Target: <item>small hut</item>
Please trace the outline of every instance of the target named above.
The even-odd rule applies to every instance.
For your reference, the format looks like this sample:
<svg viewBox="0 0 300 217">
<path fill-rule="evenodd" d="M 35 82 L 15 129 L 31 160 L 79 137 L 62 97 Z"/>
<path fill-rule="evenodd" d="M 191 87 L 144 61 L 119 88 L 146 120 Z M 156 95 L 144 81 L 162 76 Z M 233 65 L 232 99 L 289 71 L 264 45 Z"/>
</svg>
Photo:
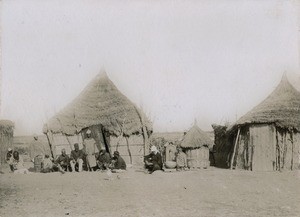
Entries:
<svg viewBox="0 0 300 217">
<path fill-rule="evenodd" d="M 212 148 L 214 144 L 213 142 L 207 134 L 198 127 L 195 122 L 193 127 L 186 133 L 182 141 L 180 146 L 181 146 L 187 155 L 187 159 L 188 167 L 191 168 L 205 168 L 209 167 L 210 163 L 209 158 L 209 152 L 211 148 Z"/>
<path fill-rule="evenodd" d="M 127 163 L 133 163 L 142 162 L 144 154 L 149 150 L 149 140 L 148 138 L 152 131 L 152 125 L 143 112 L 138 109 L 127 97 L 122 94 L 108 77 L 106 73 L 102 72 L 92 80 L 79 96 L 46 123 L 43 130 L 47 136 L 53 155 L 59 154 L 62 148 L 66 148 L 69 154 L 75 142 L 81 145 L 86 135 L 87 128 L 91 130 L 92 136 L 97 142 L 98 149 L 105 148 L 109 153 L 118 150 Z"/>
<path fill-rule="evenodd" d="M 6 162 L 6 156 L 7 150 L 8 148 L 12 148 L 13 142 L 14 123 L 12 121 L 8 120 L 0 120 L 0 163 L 2 164 Z"/>
<path fill-rule="evenodd" d="M 243 169 L 255 171 L 291 170 L 298 169 L 299 165 L 300 141 L 300 94 L 289 82 L 285 74 L 280 83 L 272 93 L 262 102 L 241 118 L 233 125 L 229 127 L 228 132 L 229 143 L 231 148 L 230 153 L 231 157 L 231 168 Z"/>
</svg>

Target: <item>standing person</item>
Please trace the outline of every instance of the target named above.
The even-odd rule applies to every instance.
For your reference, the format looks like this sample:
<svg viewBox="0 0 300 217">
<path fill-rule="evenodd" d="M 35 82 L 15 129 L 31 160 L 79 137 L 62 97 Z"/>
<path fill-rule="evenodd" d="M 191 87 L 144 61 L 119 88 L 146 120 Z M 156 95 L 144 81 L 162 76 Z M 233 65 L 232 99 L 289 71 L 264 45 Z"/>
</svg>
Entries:
<svg viewBox="0 0 300 217">
<path fill-rule="evenodd" d="M 118 170 L 126 170 L 126 164 L 124 160 L 120 155 L 118 151 L 115 151 L 114 153 L 114 157 L 112 159 L 113 165 L 113 169 Z"/>
<path fill-rule="evenodd" d="M 13 150 L 10 148 L 9 147 L 6 155 L 6 161 L 8 164 L 12 173 L 14 171 L 13 160 Z"/>
<path fill-rule="evenodd" d="M 95 166 L 97 166 L 96 162 L 95 153 L 99 151 L 96 145 L 96 141 L 91 137 L 91 130 L 88 129 L 86 133 L 87 137 L 84 139 L 83 143 L 85 151 L 86 157 L 87 166 L 89 171 L 93 171 Z"/>
<path fill-rule="evenodd" d="M 182 151 L 182 148 L 178 148 L 178 152 L 176 158 L 176 164 L 177 170 L 181 170 L 187 168 L 187 158 L 186 154 Z"/>
<path fill-rule="evenodd" d="M 110 164 L 111 158 L 109 154 L 110 153 L 107 153 L 105 149 L 101 149 L 99 155 L 97 159 L 97 163 L 100 170 L 104 170 L 107 169 L 109 164 Z"/>
<path fill-rule="evenodd" d="M 43 156 L 47 154 L 50 156 L 51 152 L 50 151 L 49 146 L 45 146 L 44 142 L 43 144 L 40 138 L 39 140 L 39 136 L 35 134 L 33 137 L 33 141 L 32 139 L 31 143 L 29 147 L 30 157 L 34 162 L 34 158 L 39 155 L 41 155 Z"/>
<path fill-rule="evenodd" d="M 54 168 L 59 169 L 57 170 L 63 173 L 67 171 L 68 171 L 68 170 L 70 163 L 70 159 L 66 153 L 66 150 L 64 149 L 61 150 L 61 155 L 58 156 L 54 163 Z"/>
<path fill-rule="evenodd" d="M 82 172 L 82 170 L 84 155 L 85 155 L 83 151 L 79 149 L 79 145 L 80 144 L 76 143 L 74 145 L 74 150 L 71 151 L 70 159 L 70 163 L 72 170 L 72 172 L 75 172 L 75 166 L 78 166 L 78 172 Z"/>
<path fill-rule="evenodd" d="M 162 170 L 162 165 L 163 167 L 162 161 L 162 157 L 158 150 L 157 150 L 156 146 L 152 146 L 151 149 L 151 153 L 148 155 L 144 157 L 145 164 L 146 170 L 147 168 L 150 174 L 157 170 Z"/>
</svg>

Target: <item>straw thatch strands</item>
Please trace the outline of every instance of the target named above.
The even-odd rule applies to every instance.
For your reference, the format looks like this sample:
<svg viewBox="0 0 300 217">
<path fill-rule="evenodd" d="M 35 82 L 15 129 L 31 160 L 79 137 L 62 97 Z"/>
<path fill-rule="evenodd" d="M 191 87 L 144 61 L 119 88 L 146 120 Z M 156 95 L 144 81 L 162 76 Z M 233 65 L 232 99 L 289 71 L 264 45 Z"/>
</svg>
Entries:
<svg viewBox="0 0 300 217">
<path fill-rule="evenodd" d="M 12 121 L 6 120 L 0 120 L 0 163 L 2 164 L 6 162 L 6 157 L 7 149 L 9 148 L 13 148 L 12 146 L 13 142 L 14 124 Z"/>
<path fill-rule="evenodd" d="M 298 169 L 299 165 L 300 137 L 300 94 L 289 82 L 285 74 L 280 83 L 274 91 L 261 103 L 241 118 L 233 125 L 228 128 L 228 138 L 231 149 L 229 152 L 231 161 L 231 167 L 256 171 L 289 170 Z"/>
<path fill-rule="evenodd" d="M 138 109 L 127 97 L 122 94 L 108 77 L 106 73 L 104 72 L 96 76 L 87 86 L 82 93 L 61 111 L 49 120 L 44 127 L 44 133 L 49 137 L 49 143 L 54 145 L 59 144 L 72 147 L 75 142 L 82 143 L 82 141 L 86 135 L 85 133 L 88 128 L 92 131 L 92 136 L 96 141 L 99 149 L 104 146 L 110 153 L 119 146 L 125 145 L 127 151 L 127 141 L 122 139 L 123 136 L 127 138 L 135 135 L 140 137 L 139 142 L 143 153 L 138 153 L 142 156 L 148 148 L 144 148 L 144 144 L 148 145 L 148 137 L 152 131 L 152 124 L 146 117 L 143 112 Z M 118 137 L 117 142 L 114 139 L 112 147 L 110 144 L 110 137 Z M 60 135 L 60 138 L 55 140 L 54 135 Z M 120 153 L 121 155 L 125 155 L 125 153 Z"/>
<path fill-rule="evenodd" d="M 187 159 L 188 167 L 191 168 L 205 168 L 209 167 L 210 163 L 209 158 L 209 150 L 213 148 L 214 143 L 207 134 L 203 131 L 195 124 L 194 125 L 188 132 L 187 132 L 182 141 L 180 146 L 184 149 L 187 155 Z"/>
</svg>

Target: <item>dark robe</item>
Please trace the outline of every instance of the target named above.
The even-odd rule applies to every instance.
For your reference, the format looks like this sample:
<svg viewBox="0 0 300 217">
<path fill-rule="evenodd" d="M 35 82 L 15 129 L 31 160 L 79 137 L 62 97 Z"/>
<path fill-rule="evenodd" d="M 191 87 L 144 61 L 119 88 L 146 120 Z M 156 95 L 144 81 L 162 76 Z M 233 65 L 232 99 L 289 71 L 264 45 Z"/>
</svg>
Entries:
<svg viewBox="0 0 300 217">
<path fill-rule="evenodd" d="M 107 167 L 108 164 L 109 166 L 111 159 L 109 153 L 105 152 L 104 154 L 100 154 L 97 159 L 98 160 L 97 164 L 98 164 L 99 169 L 106 169 Z"/>
<path fill-rule="evenodd" d="M 146 161 L 152 164 L 153 165 L 146 165 L 146 167 L 149 171 L 151 173 L 157 170 L 162 170 L 163 165 L 162 161 L 162 157 L 160 153 L 159 152 L 155 153 L 157 154 L 151 153 L 148 155 L 144 157 L 144 161 Z"/>
<path fill-rule="evenodd" d="M 115 160 L 114 167 L 114 169 L 119 169 L 126 170 L 126 164 L 124 160 L 121 156 L 117 156 L 119 157 L 114 157 L 113 160 Z"/>
</svg>

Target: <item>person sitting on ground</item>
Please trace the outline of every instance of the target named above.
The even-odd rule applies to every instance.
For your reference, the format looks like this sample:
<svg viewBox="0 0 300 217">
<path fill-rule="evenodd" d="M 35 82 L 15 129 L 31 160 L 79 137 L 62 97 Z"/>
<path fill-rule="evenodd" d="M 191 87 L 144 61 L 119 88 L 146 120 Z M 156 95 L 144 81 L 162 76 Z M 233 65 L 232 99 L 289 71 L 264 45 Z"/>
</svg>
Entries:
<svg viewBox="0 0 300 217">
<path fill-rule="evenodd" d="M 120 155 L 118 151 L 115 151 L 113 155 L 115 156 L 112 159 L 112 168 L 114 171 L 119 170 L 126 170 L 126 164 L 124 160 Z"/>
<path fill-rule="evenodd" d="M 84 155 L 85 155 L 83 151 L 79 149 L 79 145 L 80 144 L 76 143 L 75 142 L 74 147 L 75 150 L 72 150 L 71 152 L 70 159 L 70 163 L 72 170 L 72 172 L 75 172 L 75 167 L 78 166 L 78 172 L 82 172 L 83 163 Z"/>
<path fill-rule="evenodd" d="M 91 131 L 89 128 L 86 132 L 86 137 L 83 142 L 84 150 L 85 150 L 86 158 L 87 167 L 89 171 L 94 171 L 96 166 L 97 166 L 95 155 L 95 153 L 99 151 L 96 145 L 96 143 L 95 139 L 91 137 Z"/>
<path fill-rule="evenodd" d="M 46 154 L 44 157 L 44 158 L 41 164 L 41 173 L 49 173 L 53 171 L 53 163 L 50 158 L 49 155 Z"/>
<path fill-rule="evenodd" d="M 29 174 L 28 168 L 27 170 L 24 166 L 23 158 L 20 156 L 18 151 L 14 151 L 13 154 L 13 161 L 14 173 L 23 174 Z"/>
<path fill-rule="evenodd" d="M 15 171 L 14 170 L 13 161 L 13 150 L 10 148 L 8 148 L 8 151 L 6 155 L 6 161 L 10 168 L 11 172 Z"/>
<path fill-rule="evenodd" d="M 162 162 L 162 157 L 158 150 L 157 150 L 156 146 L 152 146 L 151 149 L 151 153 L 148 155 L 144 157 L 145 166 L 147 170 L 148 170 L 150 174 L 157 170 L 162 170 L 163 163 Z"/>
<path fill-rule="evenodd" d="M 105 149 L 101 149 L 99 155 L 97 159 L 97 164 L 99 169 L 102 170 L 106 170 L 111 161 L 111 157 L 110 157 L 109 153 L 107 153 Z"/>
<path fill-rule="evenodd" d="M 187 168 L 187 158 L 186 154 L 182 151 L 182 148 L 178 148 L 178 152 L 176 158 L 176 164 L 177 170 L 182 170 Z"/>
<path fill-rule="evenodd" d="M 61 150 L 61 155 L 58 156 L 54 163 L 54 169 L 59 171 L 63 173 L 67 171 L 68 171 L 68 170 L 70 163 L 70 159 L 66 153 L 66 150 L 64 149 Z"/>
</svg>

